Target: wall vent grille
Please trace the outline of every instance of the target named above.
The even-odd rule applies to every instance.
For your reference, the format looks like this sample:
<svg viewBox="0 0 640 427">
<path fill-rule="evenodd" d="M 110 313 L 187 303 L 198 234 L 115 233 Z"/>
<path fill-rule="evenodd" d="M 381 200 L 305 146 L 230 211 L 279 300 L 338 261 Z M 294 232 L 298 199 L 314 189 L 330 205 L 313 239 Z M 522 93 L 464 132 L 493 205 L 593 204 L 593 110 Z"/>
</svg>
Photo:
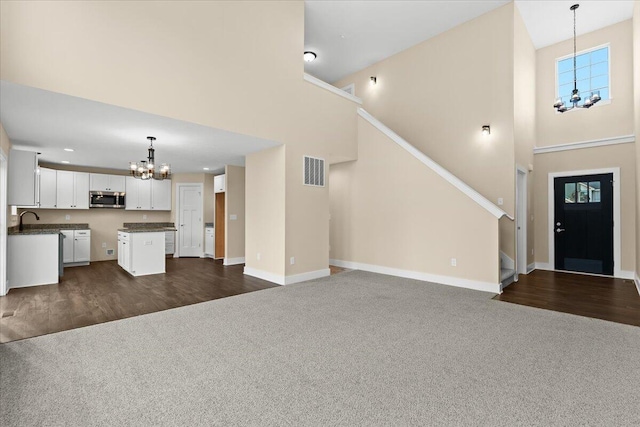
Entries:
<svg viewBox="0 0 640 427">
<path fill-rule="evenodd" d="M 325 187 L 325 163 L 324 159 L 311 157 L 309 156 L 304 156 L 303 161 L 303 171 L 304 185 L 312 186 Z"/>
</svg>

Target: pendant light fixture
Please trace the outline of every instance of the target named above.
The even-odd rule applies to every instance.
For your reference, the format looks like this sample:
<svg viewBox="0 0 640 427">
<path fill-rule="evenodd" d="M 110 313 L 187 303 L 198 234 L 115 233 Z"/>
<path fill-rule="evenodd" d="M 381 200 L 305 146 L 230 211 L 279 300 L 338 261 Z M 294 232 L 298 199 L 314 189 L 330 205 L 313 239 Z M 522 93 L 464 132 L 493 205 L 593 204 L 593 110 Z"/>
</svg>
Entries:
<svg viewBox="0 0 640 427">
<path fill-rule="evenodd" d="M 583 104 L 578 104 L 581 100 L 580 93 L 577 87 L 576 46 L 576 10 L 579 6 L 579 4 L 575 4 L 570 7 L 570 9 L 573 13 L 573 63 L 574 85 L 570 99 L 571 106 L 567 107 L 561 97 L 556 100 L 553 106 L 558 112 L 562 113 L 575 108 L 589 108 L 599 101 L 601 99 L 599 91 L 593 91 L 589 97 L 585 100 Z"/>
<path fill-rule="evenodd" d="M 157 139 L 151 135 L 146 138 L 150 141 L 150 145 L 148 149 L 148 156 L 147 160 L 142 160 L 139 162 L 130 162 L 130 174 L 135 178 L 146 180 L 150 179 L 163 180 L 171 177 L 171 169 L 169 164 L 165 163 L 162 164 L 159 170 L 157 170 L 155 162 L 155 150 L 153 147 L 153 142 Z"/>
</svg>

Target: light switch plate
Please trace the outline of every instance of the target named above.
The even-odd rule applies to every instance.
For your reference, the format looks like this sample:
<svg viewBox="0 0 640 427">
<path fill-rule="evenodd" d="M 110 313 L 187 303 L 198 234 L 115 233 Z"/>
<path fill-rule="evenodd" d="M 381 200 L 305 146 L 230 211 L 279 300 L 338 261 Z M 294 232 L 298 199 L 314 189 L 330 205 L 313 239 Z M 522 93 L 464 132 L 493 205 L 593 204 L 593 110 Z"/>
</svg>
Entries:
<svg viewBox="0 0 640 427">
<path fill-rule="evenodd" d="M 237 220 L 237 215 L 235 214 L 231 214 L 230 216 L 230 220 Z"/>
</svg>

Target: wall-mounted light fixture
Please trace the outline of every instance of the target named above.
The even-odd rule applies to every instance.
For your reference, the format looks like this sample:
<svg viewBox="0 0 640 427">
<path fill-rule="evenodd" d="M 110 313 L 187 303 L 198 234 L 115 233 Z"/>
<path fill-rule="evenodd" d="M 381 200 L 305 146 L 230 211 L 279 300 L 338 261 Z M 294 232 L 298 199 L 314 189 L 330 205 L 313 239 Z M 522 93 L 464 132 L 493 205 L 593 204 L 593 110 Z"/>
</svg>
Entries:
<svg viewBox="0 0 640 427">
<path fill-rule="evenodd" d="M 375 76 L 371 76 L 370 79 L 370 84 L 372 85 L 376 85 L 377 83 L 377 78 Z"/>
<path fill-rule="evenodd" d="M 490 135 L 491 132 L 490 127 L 489 125 L 483 125 L 482 128 L 482 133 L 485 137 L 486 136 Z"/>
<path fill-rule="evenodd" d="M 315 60 L 317 56 L 314 52 L 310 51 L 305 51 L 303 55 L 304 61 L 307 62 L 311 62 Z"/>
</svg>

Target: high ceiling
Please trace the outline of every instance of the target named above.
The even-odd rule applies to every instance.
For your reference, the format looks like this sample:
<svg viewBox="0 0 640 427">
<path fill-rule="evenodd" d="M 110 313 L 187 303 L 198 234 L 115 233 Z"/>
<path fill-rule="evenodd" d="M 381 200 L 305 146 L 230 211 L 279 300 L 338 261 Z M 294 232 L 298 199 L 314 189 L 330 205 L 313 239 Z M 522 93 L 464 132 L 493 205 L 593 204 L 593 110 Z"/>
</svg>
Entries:
<svg viewBox="0 0 640 427">
<path fill-rule="evenodd" d="M 203 172 L 206 167 L 211 172 L 221 171 L 225 164 L 243 165 L 246 154 L 274 146 L 275 142 L 242 135 L 96 102 L 18 85 L 3 81 L 0 88 L 0 118 L 15 148 L 40 151 L 42 161 L 56 163 L 67 161 L 71 164 L 124 170 L 130 161 L 143 160 L 148 144 L 146 137 L 150 133 L 157 138 L 155 145 L 157 162 L 171 162 L 174 172 Z M 504 1 L 373 1 L 320 1 L 306 0 L 305 5 L 305 48 L 318 54 L 317 61 L 305 64 L 305 71 L 328 82 L 332 82 L 375 63 L 409 47 L 508 3 Z M 515 1 L 537 49 L 572 37 L 572 15 L 568 8 L 575 0 L 532 1 Z M 578 11 L 578 34 L 586 33 L 632 17 L 633 1 L 590 1 L 583 1 Z M 63 148 L 74 148 L 74 152 L 66 152 Z"/>
<path fill-rule="evenodd" d="M 469 0 L 465 1 L 352 1 L 348 0 L 330 1 L 306 0 L 305 5 L 305 50 L 315 51 L 318 56 L 314 62 L 305 64 L 305 71 L 327 82 L 334 82 L 423 41 L 508 3 L 504 1 Z M 572 16 L 569 7 L 577 1 L 554 0 L 550 1 L 518 0 L 516 4 L 522 16 L 536 49 L 572 38 Z M 579 35 L 631 18 L 633 11 L 633 1 L 590 1 L 583 1 L 577 13 Z"/>
</svg>

